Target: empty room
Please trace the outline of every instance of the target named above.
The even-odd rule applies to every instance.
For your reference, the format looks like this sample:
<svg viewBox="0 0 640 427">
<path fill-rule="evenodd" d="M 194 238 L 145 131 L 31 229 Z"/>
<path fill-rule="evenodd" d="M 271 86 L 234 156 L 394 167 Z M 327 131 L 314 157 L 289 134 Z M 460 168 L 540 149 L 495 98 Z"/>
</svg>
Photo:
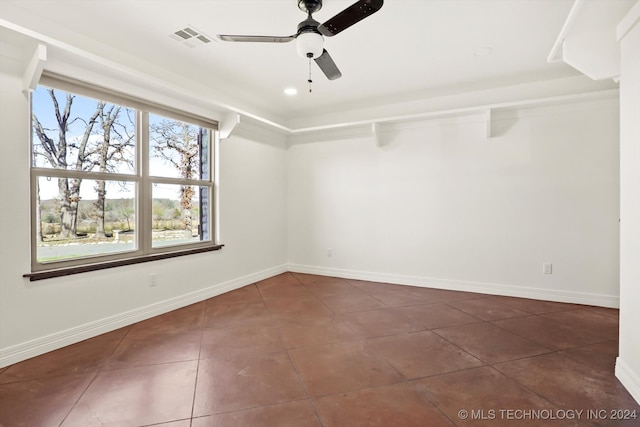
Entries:
<svg viewBox="0 0 640 427">
<path fill-rule="evenodd" d="M 591 426 L 640 426 L 640 0 L 0 0 L 0 427 L 118 426 L 123 427 Z"/>
</svg>

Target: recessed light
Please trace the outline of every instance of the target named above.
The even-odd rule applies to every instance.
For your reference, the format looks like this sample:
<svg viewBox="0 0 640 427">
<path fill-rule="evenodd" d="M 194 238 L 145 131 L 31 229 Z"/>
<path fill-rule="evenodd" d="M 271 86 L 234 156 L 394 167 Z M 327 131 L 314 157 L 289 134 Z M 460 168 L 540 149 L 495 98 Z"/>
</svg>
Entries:
<svg viewBox="0 0 640 427">
<path fill-rule="evenodd" d="M 473 54 L 473 55 L 478 57 L 490 55 L 493 51 L 492 47 L 484 46 L 482 47 L 478 47 L 474 49 Z"/>
<path fill-rule="evenodd" d="M 296 88 L 292 87 L 288 87 L 284 89 L 284 93 L 289 96 L 292 96 L 297 95 L 298 92 Z"/>
</svg>

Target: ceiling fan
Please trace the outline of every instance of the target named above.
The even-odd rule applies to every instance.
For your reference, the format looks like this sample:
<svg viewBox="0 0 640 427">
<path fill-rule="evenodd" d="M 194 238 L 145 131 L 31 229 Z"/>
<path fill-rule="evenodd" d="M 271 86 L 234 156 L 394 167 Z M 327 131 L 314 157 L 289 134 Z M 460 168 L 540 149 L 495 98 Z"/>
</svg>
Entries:
<svg viewBox="0 0 640 427">
<path fill-rule="evenodd" d="M 323 48 L 324 36 L 331 37 L 339 33 L 376 12 L 383 6 L 383 0 L 359 0 L 322 24 L 312 18 L 312 14 L 320 10 L 322 6 L 322 0 L 298 0 L 298 8 L 307 14 L 307 18 L 298 24 L 297 31 L 294 35 L 288 36 L 226 35 L 218 35 L 219 40 L 234 42 L 252 42 L 285 43 L 296 40 L 298 54 L 304 58 L 313 59 L 329 80 L 337 79 L 342 75 L 327 50 Z"/>
</svg>

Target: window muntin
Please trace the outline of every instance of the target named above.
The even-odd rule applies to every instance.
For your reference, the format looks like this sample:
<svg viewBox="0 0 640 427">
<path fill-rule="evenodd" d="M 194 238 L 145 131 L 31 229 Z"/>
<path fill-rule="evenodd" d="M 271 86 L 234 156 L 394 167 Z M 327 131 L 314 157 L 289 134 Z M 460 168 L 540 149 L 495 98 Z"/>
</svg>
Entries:
<svg viewBox="0 0 640 427">
<path fill-rule="evenodd" d="M 202 118 L 194 118 L 191 124 L 188 116 L 168 109 L 165 114 L 156 104 L 148 112 L 140 101 L 132 103 L 138 108 L 134 109 L 121 104 L 80 95 L 66 81 L 61 85 L 65 90 L 38 86 L 31 97 L 32 135 L 32 271 L 39 271 L 149 255 L 160 252 L 181 251 L 215 245 L 210 233 L 212 221 L 213 184 L 211 177 L 213 131 L 216 126 L 203 127 Z M 162 222 L 154 221 L 154 212 L 158 212 L 163 198 L 171 202 L 173 209 Z M 170 145 L 160 139 L 162 135 L 173 138 Z M 190 150 L 181 157 L 181 142 Z M 78 86 L 78 92 L 83 93 L 84 86 Z M 158 176 L 149 173 L 154 167 Z"/>
</svg>

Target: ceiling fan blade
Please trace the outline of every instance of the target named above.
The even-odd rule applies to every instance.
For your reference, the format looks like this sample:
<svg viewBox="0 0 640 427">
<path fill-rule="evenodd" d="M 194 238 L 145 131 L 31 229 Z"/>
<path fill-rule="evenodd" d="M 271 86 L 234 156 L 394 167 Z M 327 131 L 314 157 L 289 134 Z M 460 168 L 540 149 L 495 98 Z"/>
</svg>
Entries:
<svg viewBox="0 0 640 427">
<path fill-rule="evenodd" d="M 318 27 L 318 30 L 325 36 L 330 37 L 335 35 L 348 28 L 356 23 L 378 11 L 383 6 L 384 0 L 359 0 Z"/>
<path fill-rule="evenodd" d="M 340 78 L 342 75 L 340 71 L 326 49 L 323 49 L 322 55 L 314 59 L 317 64 L 329 80 L 334 80 Z"/>
<path fill-rule="evenodd" d="M 284 43 L 289 42 L 295 40 L 296 36 L 264 36 L 242 35 L 217 35 L 218 38 L 223 41 L 238 42 L 255 42 L 278 43 Z"/>
</svg>

